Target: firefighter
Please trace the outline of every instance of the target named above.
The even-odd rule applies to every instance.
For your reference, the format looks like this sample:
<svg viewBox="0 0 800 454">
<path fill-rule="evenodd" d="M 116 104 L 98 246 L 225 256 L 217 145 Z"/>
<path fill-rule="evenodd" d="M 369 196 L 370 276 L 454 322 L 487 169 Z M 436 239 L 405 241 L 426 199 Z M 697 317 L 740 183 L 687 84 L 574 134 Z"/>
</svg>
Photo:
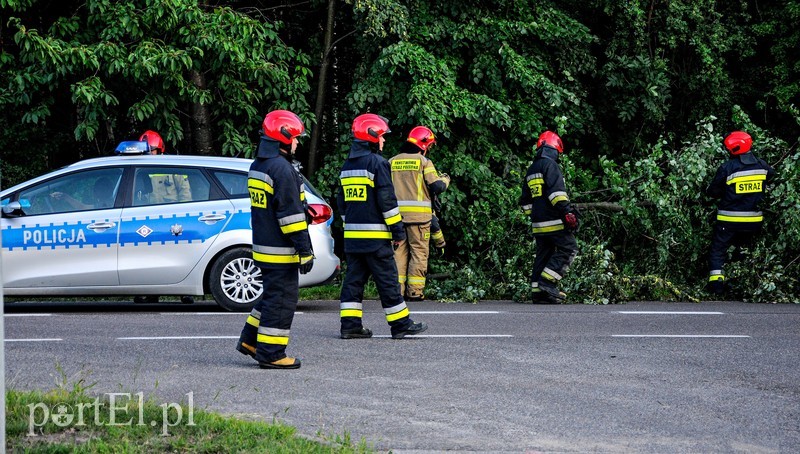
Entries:
<svg viewBox="0 0 800 454">
<path fill-rule="evenodd" d="M 153 190 L 147 202 L 152 204 L 188 201 L 192 200 L 190 185 L 185 175 L 169 174 L 151 174 L 150 179 Z M 139 136 L 139 141 L 147 142 L 151 155 L 163 155 L 165 152 L 165 143 L 158 132 L 151 130 L 147 130 Z M 155 295 L 149 295 L 145 296 L 134 296 L 134 303 L 139 304 L 154 304 L 159 302 L 159 296 Z M 181 302 L 185 304 L 190 304 L 194 303 L 194 297 L 186 295 L 180 298 Z"/>
<path fill-rule="evenodd" d="M 563 144 L 559 136 L 551 131 L 545 131 L 538 138 L 536 155 L 527 172 L 522 188 L 520 204 L 525 214 L 529 215 L 533 225 L 533 232 L 536 242 L 536 253 L 531 280 L 535 303 L 559 304 L 564 302 L 566 295 L 558 290 L 557 285 L 568 270 L 577 253 L 577 244 L 574 234 L 577 230 L 579 223 L 577 210 L 572 207 L 566 191 L 563 175 L 558 164 L 559 157 L 563 150 Z"/>
<path fill-rule="evenodd" d="M 344 251 L 346 256 L 347 268 L 340 297 L 341 339 L 366 338 L 372 337 L 372 331 L 362 326 L 362 303 L 364 286 L 369 276 L 373 276 L 387 321 L 390 326 L 392 338 L 401 339 L 408 335 L 419 334 L 427 329 L 427 324 L 413 322 L 400 290 L 397 268 L 393 256 L 393 247 L 407 238 L 392 183 L 389 162 L 378 153 L 383 149 L 385 133 L 390 132 L 388 120 L 378 115 L 367 113 L 355 118 L 352 125 L 353 139 L 348 157 L 342 166 L 337 201 L 344 224 Z"/>
<path fill-rule="evenodd" d="M 427 158 L 427 152 L 436 141 L 434 134 L 428 127 L 418 126 L 411 130 L 406 141 L 402 146 L 399 154 L 389 160 L 395 191 L 407 239 L 400 243 L 394 254 L 398 270 L 400 287 L 407 301 L 424 301 L 424 290 L 427 272 L 433 213 L 432 198 L 446 190 L 450 183 L 450 178 L 446 175 L 439 175 L 432 161 Z M 437 235 L 444 239 L 440 228 Z"/>
<path fill-rule="evenodd" d="M 719 167 L 713 180 L 706 190 L 706 194 L 713 198 L 720 199 L 718 203 L 717 220 L 713 231 L 709 259 L 709 277 L 707 288 L 710 292 L 718 295 L 723 293 L 726 287 L 723 269 L 727 256 L 727 251 L 730 246 L 743 246 L 751 244 L 761 230 L 763 217 L 762 212 L 757 209 L 766 191 L 766 185 L 774 176 L 775 170 L 761 159 L 755 156 L 751 150 L 752 142 L 751 136 L 745 132 L 736 131 L 729 134 L 723 141 L 725 147 L 730 154 L 730 159 Z"/>
<path fill-rule="evenodd" d="M 186 176 L 178 174 L 151 174 L 151 181 L 153 188 L 151 196 L 151 202 L 156 203 L 169 203 L 191 201 L 192 197 L 191 189 Z M 164 154 L 165 150 L 164 141 L 158 132 L 150 130 L 143 133 L 138 140 L 147 142 L 150 149 L 150 153 L 154 155 L 159 155 Z"/>
<path fill-rule="evenodd" d="M 263 133 L 257 150 L 257 154 L 248 174 L 248 189 L 251 201 L 251 214 L 253 237 L 253 259 L 262 270 L 263 294 L 247 319 L 236 347 L 238 351 L 254 358 L 262 369 L 295 369 L 301 366 L 300 360 L 287 356 L 285 352 L 290 338 L 290 330 L 299 295 L 299 273 L 306 274 L 312 269 L 314 261 L 312 245 L 307 227 L 306 214 L 304 207 L 305 195 L 301 176 L 292 164 L 299 137 L 307 135 L 302 120 L 294 113 L 284 110 L 276 110 L 267 114 L 263 122 Z"/>
</svg>

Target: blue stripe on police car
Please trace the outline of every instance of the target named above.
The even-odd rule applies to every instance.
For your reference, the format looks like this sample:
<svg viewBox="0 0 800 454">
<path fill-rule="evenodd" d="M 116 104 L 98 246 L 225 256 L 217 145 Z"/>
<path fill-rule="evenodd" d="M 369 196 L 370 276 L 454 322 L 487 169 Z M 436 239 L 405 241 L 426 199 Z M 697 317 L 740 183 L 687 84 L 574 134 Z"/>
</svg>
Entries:
<svg viewBox="0 0 800 454">
<path fill-rule="evenodd" d="M 109 247 L 116 242 L 117 229 L 96 232 L 84 227 L 98 221 L 92 221 L 86 224 L 79 222 L 73 225 L 68 223 L 43 225 L 37 224 L 30 226 L 22 225 L 13 228 L 9 225 L 3 232 L 3 249 L 10 251 L 17 249 L 25 250 L 32 248 L 40 250 L 44 248 L 54 249 L 58 247 L 68 248 L 73 247 L 82 248 L 86 246 L 104 246 Z M 110 222 L 108 219 L 102 222 Z"/>
</svg>

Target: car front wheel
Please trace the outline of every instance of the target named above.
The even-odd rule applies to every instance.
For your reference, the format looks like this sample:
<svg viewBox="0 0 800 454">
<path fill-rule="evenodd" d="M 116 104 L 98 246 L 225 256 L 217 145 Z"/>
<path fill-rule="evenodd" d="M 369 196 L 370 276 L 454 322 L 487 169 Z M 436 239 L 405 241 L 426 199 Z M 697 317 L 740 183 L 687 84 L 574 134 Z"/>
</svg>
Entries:
<svg viewBox="0 0 800 454">
<path fill-rule="evenodd" d="M 239 312 L 249 312 L 255 305 L 261 296 L 263 290 L 261 270 L 252 259 L 252 251 L 248 248 L 236 248 L 223 253 L 215 262 L 211 270 L 209 286 L 213 297 L 220 306 L 230 311 Z"/>
</svg>

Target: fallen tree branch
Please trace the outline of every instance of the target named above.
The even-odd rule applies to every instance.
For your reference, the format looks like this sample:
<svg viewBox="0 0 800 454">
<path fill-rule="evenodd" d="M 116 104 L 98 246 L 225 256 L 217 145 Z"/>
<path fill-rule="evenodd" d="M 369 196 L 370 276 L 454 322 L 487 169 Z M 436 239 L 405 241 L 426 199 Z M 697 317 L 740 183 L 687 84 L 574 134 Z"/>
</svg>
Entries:
<svg viewBox="0 0 800 454">
<path fill-rule="evenodd" d="M 584 203 L 573 203 L 572 205 L 580 210 L 590 211 L 595 210 L 617 212 L 621 212 L 625 210 L 623 206 L 615 202 L 586 202 Z M 655 203 L 649 201 L 637 202 L 636 207 L 650 207 L 655 206 Z M 699 204 L 703 204 L 700 202 L 688 202 L 690 204 L 694 203 Z M 687 202 L 682 203 L 687 204 Z"/>
<path fill-rule="evenodd" d="M 617 203 L 611 202 L 589 202 L 585 203 L 573 203 L 573 206 L 577 208 L 582 211 L 601 210 L 606 211 L 619 212 L 624 211 L 624 207 Z"/>
</svg>

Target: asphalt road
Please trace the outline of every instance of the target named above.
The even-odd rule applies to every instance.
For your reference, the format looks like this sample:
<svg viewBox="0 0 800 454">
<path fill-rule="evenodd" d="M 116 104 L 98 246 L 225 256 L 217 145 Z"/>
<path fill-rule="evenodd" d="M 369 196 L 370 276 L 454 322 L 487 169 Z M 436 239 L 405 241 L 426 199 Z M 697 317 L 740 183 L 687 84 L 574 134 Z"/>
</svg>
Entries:
<svg viewBox="0 0 800 454">
<path fill-rule="evenodd" d="M 632 303 L 614 306 L 533 306 L 500 301 L 474 304 L 411 303 L 412 317 L 431 325 L 424 337 L 392 340 L 378 302 L 365 303 L 365 324 L 382 337 L 364 340 L 338 340 L 338 302 L 301 302 L 295 320 L 288 352 L 304 359 L 302 368 L 295 371 L 260 370 L 251 359 L 233 351 L 245 315 L 220 312 L 213 304 L 137 306 L 127 304 L 15 303 L 6 305 L 6 375 L 8 386 L 20 389 L 50 389 L 63 382 L 93 384 L 90 393 L 141 392 L 165 402 L 185 400 L 191 391 L 194 406 L 239 416 L 282 421 L 309 435 L 363 437 L 374 449 L 398 452 L 798 452 L 800 441 L 800 306 L 733 303 Z"/>
</svg>

